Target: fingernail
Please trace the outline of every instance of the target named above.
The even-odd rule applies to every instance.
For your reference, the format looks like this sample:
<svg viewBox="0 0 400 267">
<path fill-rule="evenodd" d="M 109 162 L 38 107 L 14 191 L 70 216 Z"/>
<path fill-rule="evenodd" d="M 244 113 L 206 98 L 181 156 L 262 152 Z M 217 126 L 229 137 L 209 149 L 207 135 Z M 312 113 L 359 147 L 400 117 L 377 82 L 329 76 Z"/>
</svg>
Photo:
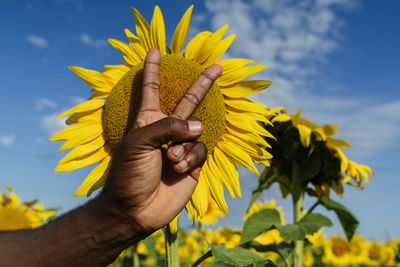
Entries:
<svg viewBox="0 0 400 267">
<path fill-rule="evenodd" d="M 202 131 L 203 127 L 202 123 L 199 121 L 188 121 L 189 130 L 195 132 L 197 132 Z"/>
<path fill-rule="evenodd" d="M 182 160 L 182 161 L 177 164 L 177 165 L 180 169 L 184 171 L 188 166 L 188 162 L 186 160 Z"/>
<path fill-rule="evenodd" d="M 182 145 L 178 145 L 176 146 L 175 146 L 171 148 L 170 149 L 171 153 L 177 157 L 179 158 L 183 153 L 184 151 L 184 149 Z"/>
</svg>

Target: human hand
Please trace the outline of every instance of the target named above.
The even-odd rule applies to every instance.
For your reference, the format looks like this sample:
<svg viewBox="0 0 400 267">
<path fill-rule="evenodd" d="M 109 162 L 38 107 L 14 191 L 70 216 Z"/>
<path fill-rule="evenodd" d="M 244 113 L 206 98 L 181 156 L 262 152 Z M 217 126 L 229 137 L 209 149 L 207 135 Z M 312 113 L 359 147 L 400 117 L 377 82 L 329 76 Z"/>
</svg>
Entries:
<svg viewBox="0 0 400 267">
<path fill-rule="evenodd" d="M 144 64 L 142 98 L 140 107 L 135 121 L 132 128 L 117 146 L 108 178 L 101 195 L 134 220 L 139 232 L 149 233 L 169 223 L 184 207 L 191 197 L 197 184 L 201 168 L 208 154 L 205 145 L 201 142 L 193 141 L 203 133 L 203 127 L 200 121 L 187 120 L 199 105 L 216 79 L 222 74 L 222 68 L 218 65 L 211 66 L 203 72 L 188 90 L 169 117 L 160 110 L 159 97 L 160 69 L 161 57 L 158 49 L 151 49 L 148 53 Z"/>
</svg>

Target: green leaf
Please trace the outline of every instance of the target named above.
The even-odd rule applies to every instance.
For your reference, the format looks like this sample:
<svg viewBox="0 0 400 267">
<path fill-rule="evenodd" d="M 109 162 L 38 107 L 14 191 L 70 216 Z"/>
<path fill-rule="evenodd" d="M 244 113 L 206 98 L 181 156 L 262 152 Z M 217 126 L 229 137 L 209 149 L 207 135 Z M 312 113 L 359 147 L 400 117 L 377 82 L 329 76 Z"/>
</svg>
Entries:
<svg viewBox="0 0 400 267">
<path fill-rule="evenodd" d="M 318 231 L 321 227 L 326 226 L 332 226 L 330 219 L 321 214 L 315 213 L 310 213 L 303 217 L 298 223 L 279 226 L 277 226 L 280 232 L 281 237 L 287 240 L 293 241 L 296 240 L 303 240 L 307 234 L 312 234 Z"/>
<path fill-rule="evenodd" d="M 222 263 L 229 264 L 234 266 L 247 267 L 278 267 L 275 263 L 268 259 L 262 257 L 254 253 L 249 250 L 242 248 L 226 248 L 224 244 L 216 246 L 212 245 L 210 247 L 213 255 L 217 261 L 221 261 Z"/>
<path fill-rule="evenodd" d="M 293 249 L 293 244 L 289 243 L 283 242 L 278 245 L 277 244 L 263 245 L 255 241 L 252 241 L 247 243 L 243 246 L 246 248 L 252 248 L 259 252 L 268 252 L 270 251 L 275 252 L 279 254 L 280 253 L 283 257 L 288 258 L 288 257 L 290 253 Z"/>
<path fill-rule="evenodd" d="M 245 221 L 242 232 L 240 244 L 243 244 L 250 241 L 257 236 L 262 233 L 270 229 L 274 226 L 281 224 L 280 215 L 278 211 L 274 209 L 264 209 L 252 215 Z"/>
<path fill-rule="evenodd" d="M 333 210 L 336 214 L 340 222 L 348 240 L 350 241 L 352 238 L 359 224 L 359 222 L 352 212 L 347 209 L 346 207 L 339 203 L 323 195 L 320 199 L 321 204 L 322 204 L 329 210 Z"/>
<path fill-rule="evenodd" d="M 262 192 L 264 190 L 269 188 L 276 179 L 272 170 L 272 169 L 268 168 L 265 168 L 259 178 L 259 183 L 258 188 L 253 191 L 250 199 L 247 211 L 249 211 L 254 202 L 255 202 Z"/>
</svg>

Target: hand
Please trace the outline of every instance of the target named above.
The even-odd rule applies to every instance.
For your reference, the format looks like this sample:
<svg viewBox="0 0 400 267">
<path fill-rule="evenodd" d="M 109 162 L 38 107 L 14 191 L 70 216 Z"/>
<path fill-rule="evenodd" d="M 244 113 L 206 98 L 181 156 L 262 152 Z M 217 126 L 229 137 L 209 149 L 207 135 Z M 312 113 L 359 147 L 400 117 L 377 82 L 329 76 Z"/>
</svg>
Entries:
<svg viewBox="0 0 400 267">
<path fill-rule="evenodd" d="M 198 181 L 201 167 L 206 160 L 207 152 L 205 145 L 201 142 L 193 141 L 203 133 L 203 127 L 200 121 L 188 119 L 201 102 L 214 82 L 222 74 L 222 68 L 218 65 L 211 66 L 203 72 L 188 90 L 169 117 L 160 110 L 159 97 L 160 69 L 161 57 L 158 49 L 151 49 L 148 53 L 144 64 L 142 98 L 139 111 L 132 128 L 119 144 L 115 152 L 109 176 L 103 190 L 101 197 L 109 199 L 118 208 L 134 220 L 138 227 L 137 231 L 144 233 L 150 233 L 170 222 L 182 210 L 193 194 Z"/>
</svg>

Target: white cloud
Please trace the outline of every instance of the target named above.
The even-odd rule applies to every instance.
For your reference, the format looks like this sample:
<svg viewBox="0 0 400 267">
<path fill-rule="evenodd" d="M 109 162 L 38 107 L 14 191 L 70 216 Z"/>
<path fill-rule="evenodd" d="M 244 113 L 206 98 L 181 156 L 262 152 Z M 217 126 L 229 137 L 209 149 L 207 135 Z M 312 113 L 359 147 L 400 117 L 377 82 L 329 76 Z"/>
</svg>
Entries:
<svg viewBox="0 0 400 267">
<path fill-rule="evenodd" d="M 65 123 L 65 118 L 56 119 L 56 117 L 61 113 L 55 113 L 57 114 L 53 114 L 42 117 L 41 121 L 41 125 L 42 129 L 46 131 L 48 135 L 52 135 L 66 128 L 67 126 Z"/>
<path fill-rule="evenodd" d="M 363 97 L 356 98 L 323 96 L 320 92 L 313 91 L 311 82 L 318 74 L 318 68 L 340 44 L 341 36 L 341 30 L 345 25 L 338 13 L 339 9 L 347 11 L 358 7 L 358 1 L 346 0 L 328 0 L 306 1 L 278 0 L 221 0 L 217 1 L 205 0 L 205 5 L 208 12 L 208 20 L 200 19 L 194 21 L 194 28 L 211 27 L 214 31 L 226 24 L 230 25 L 227 34 L 236 33 L 236 38 L 228 52 L 228 57 L 239 57 L 256 59 L 258 63 L 268 65 L 267 69 L 252 78 L 257 79 L 268 79 L 274 82 L 271 88 L 259 94 L 254 95 L 253 99 L 265 103 L 269 106 L 285 106 L 292 115 L 297 109 L 302 108 L 304 116 L 320 124 L 333 123 L 338 125 L 339 130 L 337 138 L 342 138 L 350 142 L 353 146 L 351 154 L 357 157 L 366 156 L 389 147 L 400 141 L 400 102 L 377 103 L 376 100 Z"/>
<path fill-rule="evenodd" d="M 41 99 L 37 99 L 34 104 L 34 108 L 37 110 L 42 110 L 46 108 L 55 108 L 59 105 L 56 102 L 49 99 L 43 98 L 39 98 Z"/>
<path fill-rule="evenodd" d="M 33 34 L 28 34 L 30 35 L 26 36 L 26 41 L 33 45 L 34 46 L 40 48 L 46 48 L 50 45 L 48 45 L 48 41 L 44 38 L 40 36 Z"/>
<path fill-rule="evenodd" d="M 102 39 L 93 39 L 92 37 L 85 33 L 82 33 L 80 36 L 82 43 L 90 47 L 99 48 L 103 47 L 108 44 L 107 43 L 106 40 Z"/>
<path fill-rule="evenodd" d="M 10 134 L 5 136 L 0 136 L 0 144 L 2 144 L 6 146 L 9 146 L 13 144 L 15 140 L 15 136 L 14 134 Z"/>
<path fill-rule="evenodd" d="M 71 101 L 73 105 L 82 104 L 80 103 L 84 102 L 88 100 L 80 96 L 74 96 L 76 97 L 72 97 L 71 100 Z"/>
</svg>

